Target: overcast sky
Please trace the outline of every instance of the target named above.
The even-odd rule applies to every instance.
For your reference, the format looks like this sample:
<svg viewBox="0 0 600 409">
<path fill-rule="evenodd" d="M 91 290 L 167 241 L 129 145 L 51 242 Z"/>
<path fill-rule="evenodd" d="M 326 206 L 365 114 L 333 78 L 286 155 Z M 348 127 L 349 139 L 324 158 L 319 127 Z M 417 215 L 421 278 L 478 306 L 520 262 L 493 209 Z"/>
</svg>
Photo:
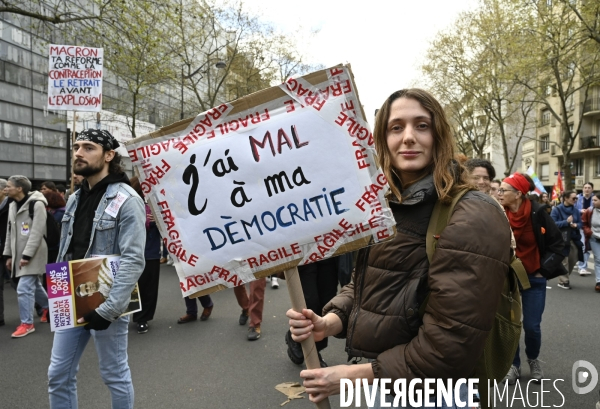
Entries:
<svg viewBox="0 0 600 409">
<path fill-rule="evenodd" d="M 396 90 L 417 84 L 420 78 L 420 70 L 429 42 L 434 38 L 437 31 L 449 26 L 461 11 L 472 9 L 477 5 L 476 0 L 367 0 L 355 1 L 305 0 L 294 2 L 279 0 L 245 0 L 244 4 L 254 13 L 261 14 L 264 19 L 272 22 L 285 31 L 292 32 L 299 24 L 305 29 L 320 29 L 310 45 L 312 62 L 323 64 L 328 67 L 340 63 L 351 63 L 361 101 L 365 108 L 367 119 L 372 127 L 374 110 L 380 107 L 387 96 Z"/>
</svg>

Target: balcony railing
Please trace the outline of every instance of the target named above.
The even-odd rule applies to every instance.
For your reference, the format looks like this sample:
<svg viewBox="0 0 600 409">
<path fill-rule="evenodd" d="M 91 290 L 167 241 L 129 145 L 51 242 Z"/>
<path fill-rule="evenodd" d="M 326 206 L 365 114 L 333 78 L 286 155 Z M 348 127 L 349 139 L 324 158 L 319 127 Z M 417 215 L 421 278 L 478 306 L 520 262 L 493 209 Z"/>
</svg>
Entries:
<svg viewBox="0 0 600 409">
<path fill-rule="evenodd" d="M 595 96 L 597 97 L 592 97 L 587 99 L 584 104 L 584 107 L 583 114 L 596 111 L 600 111 L 600 96 Z"/>
<path fill-rule="evenodd" d="M 579 149 L 582 150 L 589 149 L 598 148 L 598 137 L 596 136 L 588 136 L 586 137 L 580 137 L 580 144 Z"/>
</svg>

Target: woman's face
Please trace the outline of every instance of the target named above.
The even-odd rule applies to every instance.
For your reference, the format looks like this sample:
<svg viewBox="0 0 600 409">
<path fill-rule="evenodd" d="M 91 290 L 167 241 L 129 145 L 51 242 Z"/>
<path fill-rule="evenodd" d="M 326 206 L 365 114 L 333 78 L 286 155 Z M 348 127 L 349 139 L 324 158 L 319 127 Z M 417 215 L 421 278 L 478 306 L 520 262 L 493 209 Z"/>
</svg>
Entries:
<svg viewBox="0 0 600 409">
<path fill-rule="evenodd" d="M 503 206 L 507 207 L 516 204 L 518 201 L 519 194 L 516 189 L 509 184 L 504 182 L 502 182 L 499 190 L 498 191 L 499 200 Z"/>
<path fill-rule="evenodd" d="M 599 208 L 600 210 L 600 199 L 598 199 L 595 195 L 593 196 L 592 197 L 592 203 L 594 208 Z"/>
<path fill-rule="evenodd" d="M 11 181 L 7 181 L 7 184 L 4 191 L 9 197 L 13 199 L 18 200 L 19 195 L 20 191 Z"/>
<path fill-rule="evenodd" d="M 548 203 L 548 195 L 546 193 L 542 193 L 541 200 L 544 203 Z"/>
<path fill-rule="evenodd" d="M 395 169 L 403 184 L 410 183 L 421 177 L 432 161 L 434 140 L 431 114 L 421 106 L 417 100 L 410 98 L 398 98 L 391 104 L 387 128 L 387 144 L 391 157 L 392 165 Z"/>
</svg>

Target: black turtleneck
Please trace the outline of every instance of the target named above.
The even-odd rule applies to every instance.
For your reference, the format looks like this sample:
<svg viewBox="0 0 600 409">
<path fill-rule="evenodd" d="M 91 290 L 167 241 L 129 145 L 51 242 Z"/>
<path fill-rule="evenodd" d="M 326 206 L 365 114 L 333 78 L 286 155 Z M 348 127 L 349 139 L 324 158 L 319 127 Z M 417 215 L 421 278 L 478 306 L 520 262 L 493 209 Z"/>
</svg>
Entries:
<svg viewBox="0 0 600 409">
<path fill-rule="evenodd" d="M 67 253 L 71 253 L 73 260 L 83 259 L 90 244 L 94 215 L 99 204 L 106 191 L 109 184 L 121 182 L 129 184 L 129 178 L 123 173 L 117 174 L 110 174 L 97 183 L 91 190 L 89 187 L 88 181 L 84 179 L 80 190 L 77 207 L 74 215 L 75 219 L 73 223 L 73 233 Z"/>
<path fill-rule="evenodd" d="M 29 198 L 29 194 L 27 195 L 25 195 L 24 198 L 19 201 L 15 201 L 16 205 L 16 208 L 18 212 L 20 209 L 25 203 L 28 199 Z"/>
</svg>

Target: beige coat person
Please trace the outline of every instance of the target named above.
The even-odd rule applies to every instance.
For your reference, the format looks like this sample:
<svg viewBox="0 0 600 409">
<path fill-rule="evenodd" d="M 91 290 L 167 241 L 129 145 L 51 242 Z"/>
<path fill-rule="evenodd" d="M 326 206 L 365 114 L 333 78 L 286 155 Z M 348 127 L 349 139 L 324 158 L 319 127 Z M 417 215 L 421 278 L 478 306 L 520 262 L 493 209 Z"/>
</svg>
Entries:
<svg viewBox="0 0 600 409">
<path fill-rule="evenodd" d="M 45 207 L 47 202 L 42 193 L 36 191 L 29 193 L 27 200 L 17 212 L 16 202 L 11 203 L 9 208 L 6 241 L 3 253 L 5 258 L 12 257 L 12 269 L 11 273 L 12 277 L 19 277 L 27 275 L 40 275 L 44 273 L 48 255 L 47 245 L 43 236 L 46 235 L 46 211 Z M 19 268 L 19 263 L 23 255 L 31 257 L 29 264 Z M 34 217 L 32 221 L 29 215 L 29 203 L 33 200 L 37 201 L 34 207 Z"/>
</svg>

